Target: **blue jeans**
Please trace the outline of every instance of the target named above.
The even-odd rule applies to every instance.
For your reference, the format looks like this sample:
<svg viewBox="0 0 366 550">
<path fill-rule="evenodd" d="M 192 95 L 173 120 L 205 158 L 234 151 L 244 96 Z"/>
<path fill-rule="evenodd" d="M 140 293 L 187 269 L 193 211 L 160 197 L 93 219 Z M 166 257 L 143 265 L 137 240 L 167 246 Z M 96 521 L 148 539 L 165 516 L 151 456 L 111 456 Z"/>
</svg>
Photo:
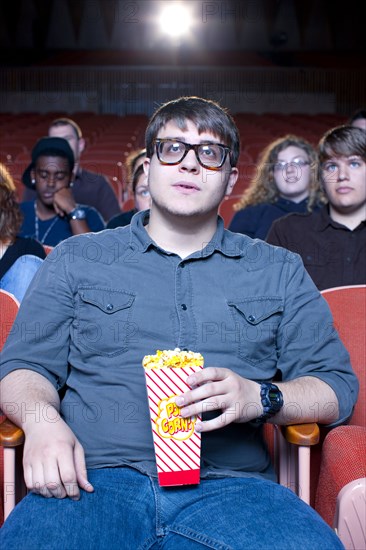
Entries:
<svg viewBox="0 0 366 550">
<path fill-rule="evenodd" d="M 49 499 L 31 493 L 21 501 L 9 517 L 0 531 L 0 547 L 5 549 L 44 550 L 97 550 L 148 550 L 190 550 L 206 548 L 222 550 L 312 549 L 321 548 L 325 550 L 342 549 L 343 545 L 315 511 L 301 501 L 290 491 L 272 482 L 254 478 L 231 478 L 204 480 L 197 486 L 159 488 L 157 481 L 129 468 L 110 468 L 89 471 L 89 478 L 95 489 L 93 494 L 83 492 L 80 501 Z"/>
<path fill-rule="evenodd" d="M 35 274 L 38 270 L 43 261 L 41 258 L 33 255 L 24 255 L 19 257 L 5 274 L 0 281 L 0 288 L 14 295 L 20 303 L 21 302 L 28 287 Z"/>
</svg>

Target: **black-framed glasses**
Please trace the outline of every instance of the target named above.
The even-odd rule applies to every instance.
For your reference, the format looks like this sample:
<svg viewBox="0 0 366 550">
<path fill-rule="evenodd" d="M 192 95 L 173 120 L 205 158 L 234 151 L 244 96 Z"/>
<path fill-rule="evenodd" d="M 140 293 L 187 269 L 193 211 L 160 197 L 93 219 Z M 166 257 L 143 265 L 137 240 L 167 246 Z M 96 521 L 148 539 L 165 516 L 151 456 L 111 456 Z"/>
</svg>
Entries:
<svg viewBox="0 0 366 550">
<path fill-rule="evenodd" d="M 181 163 L 191 149 L 194 150 L 197 160 L 202 167 L 211 170 L 217 170 L 222 167 L 229 153 L 231 153 L 231 149 L 225 145 L 209 142 L 197 144 L 191 144 L 175 139 L 170 139 L 160 138 L 154 140 L 157 156 L 160 163 L 166 165 L 176 165 Z"/>
</svg>

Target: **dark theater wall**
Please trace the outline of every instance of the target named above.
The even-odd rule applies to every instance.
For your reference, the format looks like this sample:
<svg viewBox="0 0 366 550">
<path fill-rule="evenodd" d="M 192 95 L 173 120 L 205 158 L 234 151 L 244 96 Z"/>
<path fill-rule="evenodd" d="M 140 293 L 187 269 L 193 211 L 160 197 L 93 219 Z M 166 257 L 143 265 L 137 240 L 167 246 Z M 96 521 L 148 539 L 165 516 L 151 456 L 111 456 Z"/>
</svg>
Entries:
<svg viewBox="0 0 366 550">
<path fill-rule="evenodd" d="M 193 20 L 190 34 L 182 38 L 165 36 L 159 30 L 157 19 L 161 9 L 176 2 L 172 0 L 13 0 L 0 3 L 0 108 L 1 112 L 54 111 L 87 111 L 118 114 L 139 113 L 150 114 L 156 104 L 178 95 L 198 94 L 220 100 L 236 112 L 326 113 L 331 112 L 347 113 L 366 103 L 366 42 L 364 36 L 366 4 L 353 0 L 348 2 L 320 0 L 239 0 L 208 1 L 186 0 L 181 4 L 190 9 Z"/>
</svg>

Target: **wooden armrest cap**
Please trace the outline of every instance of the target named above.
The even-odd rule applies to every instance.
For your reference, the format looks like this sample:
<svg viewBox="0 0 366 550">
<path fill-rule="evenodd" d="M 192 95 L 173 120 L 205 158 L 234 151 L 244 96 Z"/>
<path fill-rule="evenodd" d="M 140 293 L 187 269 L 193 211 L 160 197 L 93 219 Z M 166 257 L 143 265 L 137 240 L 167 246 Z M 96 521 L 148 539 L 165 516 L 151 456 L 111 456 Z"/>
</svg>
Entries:
<svg viewBox="0 0 366 550">
<path fill-rule="evenodd" d="M 308 424 L 289 425 L 283 427 L 283 432 L 286 439 L 289 442 L 297 445 L 310 446 L 317 444 L 319 442 L 320 432 L 318 424 L 314 423 L 306 423 Z"/>
<path fill-rule="evenodd" d="M 7 447 L 15 447 L 21 445 L 24 441 L 24 434 L 23 430 L 14 424 L 8 419 L 5 419 L 0 425 L 0 446 Z"/>
</svg>

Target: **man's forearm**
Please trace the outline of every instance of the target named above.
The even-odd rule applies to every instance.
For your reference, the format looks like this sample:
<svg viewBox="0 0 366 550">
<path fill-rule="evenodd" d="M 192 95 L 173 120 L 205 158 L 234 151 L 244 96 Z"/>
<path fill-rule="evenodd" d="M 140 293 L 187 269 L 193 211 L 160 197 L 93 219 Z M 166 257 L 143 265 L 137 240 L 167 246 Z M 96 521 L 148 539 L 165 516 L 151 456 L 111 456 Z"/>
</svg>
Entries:
<svg viewBox="0 0 366 550">
<path fill-rule="evenodd" d="M 43 376 L 33 371 L 24 369 L 19 369 L 8 374 L 0 383 L 0 408 L 6 416 L 25 431 L 28 425 L 44 420 L 55 422 L 58 415 L 60 400 L 57 392 L 50 382 Z"/>
<path fill-rule="evenodd" d="M 269 420 L 272 423 L 284 425 L 312 422 L 317 422 L 323 424 L 330 424 L 336 421 L 339 416 L 338 400 L 334 391 L 328 384 L 316 377 L 308 376 L 291 381 L 277 384 L 283 394 L 284 404 L 280 412 Z"/>
</svg>

